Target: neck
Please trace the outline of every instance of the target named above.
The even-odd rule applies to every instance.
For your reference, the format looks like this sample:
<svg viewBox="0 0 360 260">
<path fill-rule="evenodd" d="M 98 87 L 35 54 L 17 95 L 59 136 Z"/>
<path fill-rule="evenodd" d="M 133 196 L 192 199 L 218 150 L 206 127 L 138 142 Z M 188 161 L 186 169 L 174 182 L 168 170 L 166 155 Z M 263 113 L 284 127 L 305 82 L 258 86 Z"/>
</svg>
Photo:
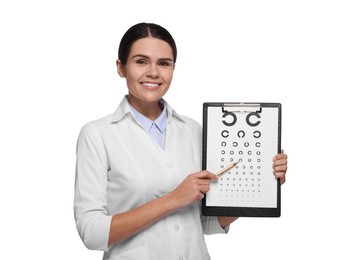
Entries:
<svg viewBox="0 0 360 260">
<path fill-rule="evenodd" d="M 132 99 L 130 95 L 128 98 L 128 101 L 134 109 L 135 109 L 140 113 L 151 120 L 155 120 L 159 117 L 162 112 L 162 107 L 161 109 L 159 101 L 151 102 L 137 102 Z"/>
</svg>

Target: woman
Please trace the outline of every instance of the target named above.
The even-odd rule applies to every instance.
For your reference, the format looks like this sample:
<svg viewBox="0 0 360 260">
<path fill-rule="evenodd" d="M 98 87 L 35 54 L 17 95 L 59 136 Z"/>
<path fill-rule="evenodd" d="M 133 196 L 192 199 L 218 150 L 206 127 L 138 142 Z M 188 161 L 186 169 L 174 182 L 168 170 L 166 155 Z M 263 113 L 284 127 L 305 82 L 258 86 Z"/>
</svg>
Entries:
<svg viewBox="0 0 360 260">
<path fill-rule="evenodd" d="M 207 171 L 201 171 L 201 126 L 193 120 L 177 114 L 163 98 L 171 84 L 177 53 L 175 42 L 167 30 L 156 24 L 139 23 L 133 26 L 124 34 L 119 47 L 119 58 L 116 62 L 118 74 L 126 80 L 129 94 L 124 97 L 115 113 L 85 125 L 80 132 L 77 148 L 77 163 L 74 208 L 77 227 L 82 240 L 88 248 L 105 251 L 103 259 L 210 259 L 205 243 L 203 234 L 226 233 L 230 224 L 237 218 L 231 217 L 209 217 L 201 216 L 199 202 L 210 187 L 210 181 L 217 181 L 217 176 Z M 287 154 L 279 154 L 274 159 L 274 175 L 284 183 L 287 169 Z"/>
</svg>

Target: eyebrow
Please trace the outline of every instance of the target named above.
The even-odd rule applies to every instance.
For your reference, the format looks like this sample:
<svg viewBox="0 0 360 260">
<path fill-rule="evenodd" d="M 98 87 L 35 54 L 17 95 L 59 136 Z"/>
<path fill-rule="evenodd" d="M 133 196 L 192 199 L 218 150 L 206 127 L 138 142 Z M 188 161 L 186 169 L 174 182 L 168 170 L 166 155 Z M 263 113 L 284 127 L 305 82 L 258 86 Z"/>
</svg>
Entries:
<svg viewBox="0 0 360 260">
<path fill-rule="evenodd" d="M 137 58 L 144 58 L 150 60 L 152 59 L 148 56 L 143 54 L 137 54 L 131 57 L 132 59 Z M 161 58 L 157 60 L 162 61 L 168 61 L 173 62 L 173 59 L 169 58 Z"/>
</svg>

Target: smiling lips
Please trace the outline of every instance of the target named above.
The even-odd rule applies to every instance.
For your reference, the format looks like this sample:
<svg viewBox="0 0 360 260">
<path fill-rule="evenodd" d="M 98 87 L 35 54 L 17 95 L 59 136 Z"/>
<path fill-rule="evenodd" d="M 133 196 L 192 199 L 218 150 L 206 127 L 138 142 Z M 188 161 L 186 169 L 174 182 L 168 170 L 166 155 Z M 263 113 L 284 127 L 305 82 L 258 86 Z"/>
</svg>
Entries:
<svg viewBox="0 0 360 260">
<path fill-rule="evenodd" d="M 154 89 L 158 87 L 160 87 L 161 83 L 147 82 L 142 82 L 141 85 L 149 89 Z"/>
</svg>

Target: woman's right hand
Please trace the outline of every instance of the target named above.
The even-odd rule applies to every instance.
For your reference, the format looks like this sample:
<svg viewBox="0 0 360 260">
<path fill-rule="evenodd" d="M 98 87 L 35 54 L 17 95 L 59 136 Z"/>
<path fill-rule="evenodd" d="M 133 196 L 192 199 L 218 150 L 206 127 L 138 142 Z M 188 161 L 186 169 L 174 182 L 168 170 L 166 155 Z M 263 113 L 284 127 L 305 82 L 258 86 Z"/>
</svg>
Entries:
<svg viewBox="0 0 360 260">
<path fill-rule="evenodd" d="M 177 206 L 179 209 L 189 205 L 196 201 L 198 201 L 204 198 L 204 194 L 210 190 L 210 181 L 218 179 L 217 175 L 213 174 L 206 170 L 188 175 L 178 187 L 173 191 L 169 195 L 177 202 Z"/>
</svg>

